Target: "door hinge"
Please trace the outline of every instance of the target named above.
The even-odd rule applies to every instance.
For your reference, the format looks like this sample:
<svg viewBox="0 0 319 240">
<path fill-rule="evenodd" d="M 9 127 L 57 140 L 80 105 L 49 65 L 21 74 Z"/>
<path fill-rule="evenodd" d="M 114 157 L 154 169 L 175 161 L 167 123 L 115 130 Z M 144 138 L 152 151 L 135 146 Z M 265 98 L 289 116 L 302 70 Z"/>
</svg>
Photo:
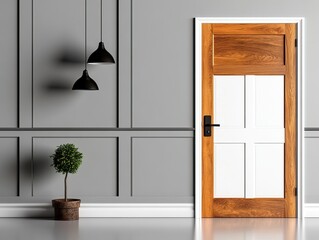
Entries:
<svg viewBox="0 0 319 240">
<path fill-rule="evenodd" d="M 299 46 L 298 45 L 298 42 L 296 38 L 295 40 L 295 47 Z"/>
<path fill-rule="evenodd" d="M 295 197 L 296 196 L 298 195 L 298 191 L 296 186 L 294 190 Z"/>
</svg>

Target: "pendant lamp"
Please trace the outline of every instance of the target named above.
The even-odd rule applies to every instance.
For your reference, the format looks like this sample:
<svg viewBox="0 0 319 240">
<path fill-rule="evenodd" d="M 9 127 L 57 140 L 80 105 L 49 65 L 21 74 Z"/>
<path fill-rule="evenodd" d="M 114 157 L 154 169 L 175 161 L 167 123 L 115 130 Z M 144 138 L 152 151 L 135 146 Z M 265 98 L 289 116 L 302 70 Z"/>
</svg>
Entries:
<svg viewBox="0 0 319 240">
<path fill-rule="evenodd" d="M 102 0 L 100 0 L 100 41 L 97 49 L 89 56 L 88 61 L 89 64 L 111 64 L 115 63 L 113 56 L 106 50 L 103 41 L 103 32 L 102 28 L 103 24 L 103 15 Z"/>
<path fill-rule="evenodd" d="M 86 61 L 87 57 L 87 0 L 85 0 L 85 58 L 84 62 L 85 66 L 85 70 L 84 70 L 82 75 L 74 84 L 72 88 L 72 90 L 99 90 L 98 86 L 94 80 L 89 76 L 87 69 L 87 65 Z"/>
</svg>

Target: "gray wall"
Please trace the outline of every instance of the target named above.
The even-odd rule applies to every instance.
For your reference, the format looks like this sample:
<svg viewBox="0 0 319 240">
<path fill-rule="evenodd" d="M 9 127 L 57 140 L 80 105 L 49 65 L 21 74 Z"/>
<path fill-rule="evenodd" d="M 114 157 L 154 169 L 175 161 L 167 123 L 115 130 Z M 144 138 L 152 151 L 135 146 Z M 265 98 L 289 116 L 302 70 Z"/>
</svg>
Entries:
<svg viewBox="0 0 319 240">
<path fill-rule="evenodd" d="M 246 0 L 104 0 L 104 39 L 107 49 L 115 56 L 116 64 L 107 66 L 88 66 L 89 73 L 98 83 L 100 91 L 94 92 L 69 90 L 82 73 L 84 52 L 84 0 L 2 0 L 0 4 L 0 27 L 1 31 L 0 46 L 1 79 L 0 100 L 0 202 L 45 202 L 62 195 L 62 176 L 55 174 L 50 165 L 49 156 L 57 145 L 67 142 L 74 142 L 84 153 L 84 162 L 77 175 L 70 177 L 70 193 L 86 202 L 193 202 L 194 170 L 193 145 L 194 128 L 194 17 L 288 17 L 305 16 L 307 23 L 307 38 L 306 67 L 307 76 L 306 89 L 306 126 L 308 130 L 319 130 L 319 113 L 316 106 L 319 83 L 316 77 L 316 59 L 319 49 L 314 39 L 319 39 L 316 24 L 319 20 L 317 1 L 277 0 L 260 1 Z M 314 187 L 319 180 L 319 175 L 313 171 L 319 167 L 318 135 L 306 141 L 306 188 L 307 202 L 319 202 L 319 188 Z M 99 40 L 99 0 L 88 0 L 88 53 L 93 52 Z"/>
<path fill-rule="evenodd" d="M 132 41 L 132 8 L 131 1 L 108 0 L 103 3 L 103 36 L 107 49 L 115 56 L 116 64 L 104 66 L 88 66 L 89 74 L 99 85 L 100 91 L 71 91 L 72 85 L 81 75 L 84 68 L 84 1 L 72 0 L 29 0 L 17 1 L 7 0 L 1 2 L 0 27 L 5 36 L 0 39 L 2 69 L 0 73 L 2 85 L 0 92 L 0 167 L 0 202 L 46 202 L 63 195 L 63 176 L 56 173 L 50 165 L 52 161 L 49 157 L 58 145 L 69 142 L 74 144 L 84 153 L 84 161 L 77 174 L 69 176 L 69 196 L 81 198 L 83 202 L 176 202 L 189 203 L 194 201 L 193 116 L 193 78 L 188 74 L 192 72 L 191 67 L 180 76 L 175 76 L 173 68 L 160 77 L 161 70 L 152 76 L 143 76 L 150 73 L 134 59 L 135 47 Z M 88 0 L 88 54 L 94 51 L 100 39 L 99 8 L 100 0 Z M 144 56 L 139 56 L 144 59 L 142 65 L 148 62 Z M 142 71 L 136 71 L 139 67 L 143 67 Z"/>
</svg>

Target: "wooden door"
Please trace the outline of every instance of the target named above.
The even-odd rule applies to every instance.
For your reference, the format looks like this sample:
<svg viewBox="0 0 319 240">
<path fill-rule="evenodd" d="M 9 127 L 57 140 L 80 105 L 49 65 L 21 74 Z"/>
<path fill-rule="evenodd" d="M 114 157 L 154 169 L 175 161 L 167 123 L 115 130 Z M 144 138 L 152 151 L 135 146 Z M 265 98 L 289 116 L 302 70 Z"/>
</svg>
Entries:
<svg viewBox="0 0 319 240">
<path fill-rule="evenodd" d="M 204 116 L 211 116 L 211 122 L 221 126 L 211 129 L 211 136 L 204 136 L 204 126 L 202 140 L 203 144 L 202 155 L 202 213 L 203 217 L 296 217 L 296 68 L 296 24 L 202 24 L 202 121 L 204 125 Z"/>
</svg>

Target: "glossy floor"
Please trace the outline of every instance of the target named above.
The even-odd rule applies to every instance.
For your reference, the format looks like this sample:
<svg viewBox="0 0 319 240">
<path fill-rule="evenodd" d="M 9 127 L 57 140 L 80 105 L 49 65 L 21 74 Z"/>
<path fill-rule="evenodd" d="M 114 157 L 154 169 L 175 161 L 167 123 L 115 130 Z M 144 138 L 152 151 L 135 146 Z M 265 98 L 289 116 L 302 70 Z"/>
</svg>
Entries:
<svg viewBox="0 0 319 240">
<path fill-rule="evenodd" d="M 319 240 L 319 218 L 308 218 L 303 220 L 293 219 L 250 219 L 246 218 L 242 219 L 203 219 L 202 221 L 189 218 L 147 218 L 83 218 L 78 221 L 62 222 L 49 219 L 30 219 L 0 218 L 0 240 L 101 240 L 187 240 L 272 240 L 295 240 L 299 239 L 314 240 Z"/>
</svg>

